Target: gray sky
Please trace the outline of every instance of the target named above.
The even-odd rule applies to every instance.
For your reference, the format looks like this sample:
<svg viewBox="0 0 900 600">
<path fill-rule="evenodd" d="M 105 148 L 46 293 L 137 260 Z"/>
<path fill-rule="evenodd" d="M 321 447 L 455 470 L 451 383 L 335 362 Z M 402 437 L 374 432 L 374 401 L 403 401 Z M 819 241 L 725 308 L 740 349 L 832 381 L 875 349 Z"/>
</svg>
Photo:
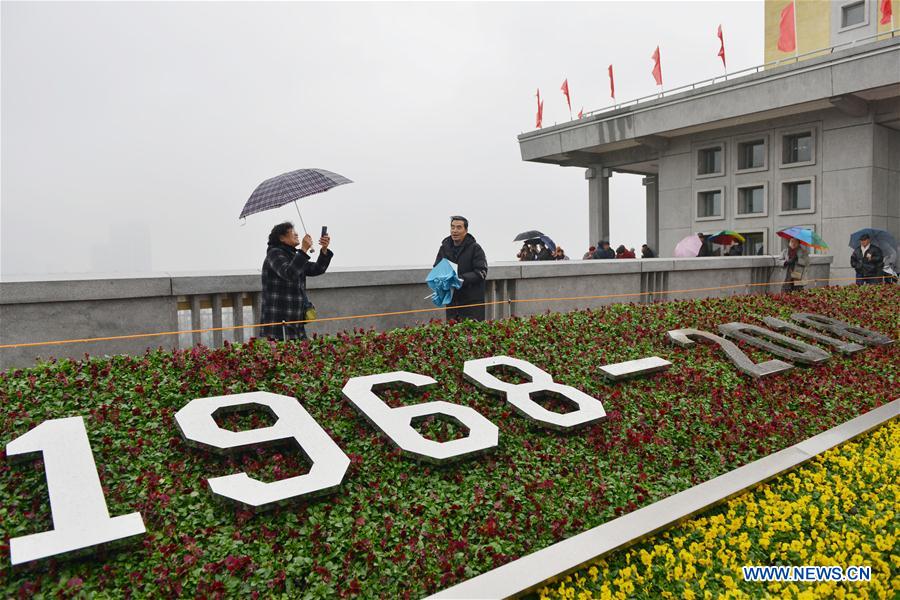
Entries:
<svg viewBox="0 0 900 600">
<path fill-rule="evenodd" d="M 463 213 L 491 261 L 513 260 L 518 247 L 510 241 L 519 231 L 540 227 L 576 258 L 587 248 L 587 186 L 582 169 L 522 162 L 515 136 L 534 127 L 536 87 L 542 90 L 545 126 L 569 119 L 560 84 L 568 77 L 575 114 L 609 105 L 607 64 L 614 63 L 618 101 L 654 94 L 650 55 L 660 44 L 665 87 L 669 88 L 722 74 L 715 27 L 723 25 L 730 71 L 763 63 L 763 2 L 633 2 L 582 3 L 2 3 L 2 137 L 0 207 L 0 275 L 259 269 L 268 232 L 277 221 L 297 219 L 293 205 L 249 217 L 243 225 L 236 217 L 255 186 L 268 177 L 301 167 L 321 167 L 341 173 L 356 182 L 300 202 L 311 233 L 328 224 L 337 267 L 431 264 L 439 241 L 448 234 L 448 215 Z M 639 248 L 644 239 L 644 193 L 638 177 L 618 175 L 612 178 L 611 242 Z"/>
</svg>

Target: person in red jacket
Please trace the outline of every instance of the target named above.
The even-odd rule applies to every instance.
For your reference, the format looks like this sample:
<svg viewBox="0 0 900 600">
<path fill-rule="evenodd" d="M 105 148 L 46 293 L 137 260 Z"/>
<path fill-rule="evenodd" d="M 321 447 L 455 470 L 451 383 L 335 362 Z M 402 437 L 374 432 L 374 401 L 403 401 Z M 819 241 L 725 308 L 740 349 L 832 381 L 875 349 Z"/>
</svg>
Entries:
<svg viewBox="0 0 900 600">
<path fill-rule="evenodd" d="M 624 259 L 628 258 L 632 259 L 636 258 L 635 253 L 627 249 L 624 245 L 620 245 L 616 251 L 616 259 Z"/>
</svg>

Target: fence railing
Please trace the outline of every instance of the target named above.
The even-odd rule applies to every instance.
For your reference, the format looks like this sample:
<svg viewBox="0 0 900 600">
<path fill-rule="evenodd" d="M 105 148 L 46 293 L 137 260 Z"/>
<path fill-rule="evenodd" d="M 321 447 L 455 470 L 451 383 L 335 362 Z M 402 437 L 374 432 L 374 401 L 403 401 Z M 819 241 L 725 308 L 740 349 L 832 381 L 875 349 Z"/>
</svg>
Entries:
<svg viewBox="0 0 900 600">
<path fill-rule="evenodd" d="M 852 47 L 875 40 L 891 39 L 895 37 L 900 37 L 900 29 L 894 29 L 834 45 L 782 58 L 755 66 L 745 68 L 718 76 L 683 85 L 678 87 L 660 91 L 656 93 L 621 102 L 615 102 L 602 108 L 583 113 L 584 118 L 615 111 L 630 106 L 634 106 L 647 101 L 656 100 L 703 87 L 726 81 L 730 78 L 734 78 L 758 73 L 769 68 L 773 68 L 797 63 L 803 59 L 831 54 L 838 50 Z M 568 123 L 584 119 L 571 119 Z"/>
<path fill-rule="evenodd" d="M 241 342 L 259 334 L 256 325 L 261 322 L 259 273 L 222 274 L 192 276 L 164 275 L 136 278 L 0 282 L 0 346 L 0 369 L 33 365 L 35 358 L 48 356 L 79 358 L 86 354 L 140 354 L 148 347 L 186 348 L 200 343 L 217 348 L 226 341 Z M 490 266 L 485 299 L 488 320 L 599 307 L 618 302 L 646 302 L 742 293 L 763 293 L 783 275 L 772 257 L 745 257 L 520 263 L 495 263 Z M 442 311 L 423 298 L 427 292 L 424 280 L 430 268 L 362 271 L 338 271 L 308 280 L 311 294 L 321 318 L 310 326 L 310 333 L 331 334 L 363 327 L 385 330 L 443 318 Z M 831 256 L 814 256 L 807 276 L 825 286 L 830 274 Z M 79 343 L 59 343 L 65 339 Z"/>
</svg>

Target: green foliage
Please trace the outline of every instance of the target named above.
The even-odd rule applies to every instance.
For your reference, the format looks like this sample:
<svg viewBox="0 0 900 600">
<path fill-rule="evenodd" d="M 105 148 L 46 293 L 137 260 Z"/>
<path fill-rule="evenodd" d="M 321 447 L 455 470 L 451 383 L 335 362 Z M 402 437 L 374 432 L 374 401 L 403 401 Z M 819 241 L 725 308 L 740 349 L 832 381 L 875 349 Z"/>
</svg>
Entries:
<svg viewBox="0 0 900 600">
<path fill-rule="evenodd" d="M 818 312 L 900 337 L 897 285 L 810 290 L 787 296 L 746 296 L 672 303 L 615 305 L 599 310 L 486 323 L 434 324 L 382 333 L 362 332 L 280 344 L 261 340 L 225 347 L 51 363 L 0 374 L 0 418 L 5 444 L 47 419 L 83 415 L 112 516 L 139 510 L 149 532 L 128 548 L 101 549 L 88 560 L 50 560 L 35 569 L 14 572 L 3 567 L 2 596 L 201 597 L 419 597 L 476 575 L 788 446 L 891 400 L 886 391 L 896 384 L 897 349 L 893 346 L 872 349 L 756 382 L 738 373 L 715 347 L 680 348 L 666 343 L 665 331 L 685 326 L 715 331 L 718 324 L 736 320 L 761 324 L 755 315 L 789 317 L 791 312 Z M 223 458 L 187 446 L 179 434 L 172 415 L 192 399 L 258 390 L 295 396 L 353 461 L 342 490 L 330 496 L 256 515 L 215 499 L 204 479 L 242 471 L 265 480 L 294 476 L 309 468 L 297 448 L 279 447 Z M 406 459 L 341 397 L 341 388 L 350 377 L 404 369 L 434 377 L 438 383 L 417 396 L 400 394 L 387 400 L 392 405 L 440 399 L 473 407 L 500 427 L 500 445 L 494 453 L 451 467 L 437 468 Z M 528 360 L 564 383 L 601 399 L 609 416 L 597 424 L 567 435 L 536 427 L 513 412 L 503 398 L 480 391 L 462 378 L 464 360 L 502 354 Z M 0 455 L 0 564 L 9 565 L 8 539 L 52 528 L 41 462 L 13 464 Z M 655 355 L 674 362 L 669 372 L 611 385 L 598 374 L 597 366 Z M 418 424 L 429 438 L 451 439 L 459 434 L 457 425 L 436 420 Z M 229 428 L 263 426 L 266 416 L 240 414 L 226 417 Z"/>
</svg>

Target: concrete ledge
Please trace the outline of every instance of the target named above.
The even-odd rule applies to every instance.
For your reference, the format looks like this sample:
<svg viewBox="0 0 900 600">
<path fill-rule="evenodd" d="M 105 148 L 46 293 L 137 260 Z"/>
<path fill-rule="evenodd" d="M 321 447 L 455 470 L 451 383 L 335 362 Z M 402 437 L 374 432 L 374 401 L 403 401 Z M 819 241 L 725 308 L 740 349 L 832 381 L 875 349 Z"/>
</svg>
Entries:
<svg viewBox="0 0 900 600">
<path fill-rule="evenodd" d="M 776 259 L 771 256 L 759 256 L 755 257 L 717 257 L 711 260 L 710 258 L 685 258 L 674 260 L 674 270 L 679 271 L 703 270 L 718 269 L 730 269 L 760 267 L 772 267 L 776 265 Z"/>
<path fill-rule="evenodd" d="M 642 272 L 649 272 L 670 271 L 674 270 L 674 259 L 659 258 L 655 259 L 641 259 L 640 262 Z"/>
<path fill-rule="evenodd" d="M 172 295 L 172 283 L 170 277 L 159 275 L 138 277 L 114 275 L 114 278 L 80 278 L 38 281 L 8 281 L 0 282 L 0 304 L 19 304 L 53 302 L 156 297 Z"/>
<path fill-rule="evenodd" d="M 172 294 L 176 296 L 200 294 L 227 293 L 238 291 L 256 292 L 261 290 L 261 273 L 253 273 L 239 272 L 234 274 L 186 276 L 176 276 L 171 278 Z"/>
<path fill-rule="evenodd" d="M 557 277 L 582 276 L 587 275 L 615 275 L 639 273 L 642 269 L 638 260 L 615 260 L 579 261 L 551 261 L 522 263 L 522 279 Z"/>
<path fill-rule="evenodd" d="M 900 415 L 900 398 L 802 442 L 606 523 L 435 594 L 429 598 L 453 599 L 476 598 L 506 598 L 536 589 L 549 579 L 581 568 L 603 554 L 626 547 L 728 499 L 805 462 L 819 454 L 866 432 Z"/>
<path fill-rule="evenodd" d="M 114 274 L 89 276 L 85 275 L 61 276 L 40 280 L 29 277 L 7 279 L 0 283 L 0 304 L 15 304 L 96 300 L 243 292 L 257 292 L 261 290 L 260 272 L 239 270 L 199 273 L 162 273 L 144 276 Z M 723 270 L 776 266 L 776 259 L 770 255 L 749 257 L 666 258 L 615 260 L 582 260 L 527 262 L 499 262 L 489 264 L 488 280 L 551 278 L 580 276 L 633 274 L 642 272 Z M 423 285 L 430 267 L 415 266 L 411 267 L 377 267 L 362 269 L 331 268 L 325 275 L 307 279 L 310 290 L 402 285 Z M 829 255 L 810 256 L 812 265 L 831 264 L 833 257 Z"/>
</svg>

